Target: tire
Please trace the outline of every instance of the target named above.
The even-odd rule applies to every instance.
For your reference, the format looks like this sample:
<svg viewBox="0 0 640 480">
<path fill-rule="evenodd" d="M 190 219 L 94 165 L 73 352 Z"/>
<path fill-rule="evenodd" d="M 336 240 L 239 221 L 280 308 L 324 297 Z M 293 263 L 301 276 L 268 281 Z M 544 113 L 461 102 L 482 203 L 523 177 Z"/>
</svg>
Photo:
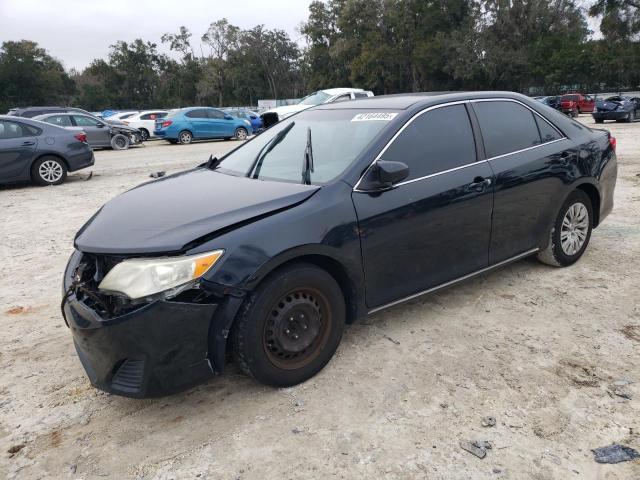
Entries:
<svg viewBox="0 0 640 480">
<path fill-rule="evenodd" d="M 31 169 L 32 180 L 37 184 L 42 186 L 63 184 L 67 176 L 67 168 L 64 162 L 60 158 L 53 156 L 44 156 L 35 161 Z"/>
<path fill-rule="evenodd" d="M 186 130 L 179 132 L 178 138 L 178 142 L 181 144 L 189 144 L 193 141 L 193 136 L 191 132 Z"/>
<path fill-rule="evenodd" d="M 345 327 L 346 313 L 345 301 L 341 289 L 332 276 L 324 270 L 311 264 L 299 263 L 277 270 L 266 278 L 244 303 L 232 328 L 232 347 L 235 361 L 244 372 L 263 384 L 275 387 L 289 387 L 308 380 L 321 370 L 333 356 L 340 342 Z"/>
<path fill-rule="evenodd" d="M 126 136 L 122 134 L 115 134 L 111 139 L 110 145 L 113 150 L 125 150 L 129 148 L 130 144 L 130 139 Z"/>
<path fill-rule="evenodd" d="M 573 264 L 582 256 L 588 245 L 592 231 L 593 221 L 593 208 L 590 199 L 586 193 L 581 190 L 574 190 L 564 202 L 549 234 L 549 243 L 546 249 L 538 253 L 537 258 L 543 263 L 554 266 L 565 267 Z M 571 243 L 571 239 L 575 239 L 578 243 Z M 586 219 L 583 217 L 586 212 Z"/>
<path fill-rule="evenodd" d="M 634 110 L 631 110 L 628 115 L 626 119 L 625 120 L 626 123 L 630 123 L 634 122 L 635 118 L 635 115 Z"/>
<path fill-rule="evenodd" d="M 149 131 L 144 128 L 140 128 L 139 130 L 142 141 L 144 142 L 149 140 L 150 136 Z"/>
<path fill-rule="evenodd" d="M 168 139 L 167 141 L 171 144 L 177 144 L 178 142 L 178 140 L 172 139 Z"/>
<path fill-rule="evenodd" d="M 595 119 L 595 123 L 600 124 L 604 123 L 604 120 L 602 119 Z"/>
<path fill-rule="evenodd" d="M 579 110 L 575 110 L 571 112 L 571 117 L 576 118 L 577 118 L 579 114 L 578 111 Z"/>
<path fill-rule="evenodd" d="M 248 130 L 243 127 L 240 127 L 235 130 L 234 138 L 239 141 L 243 141 L 247 139 L 248 135 Z"/>
</svg>

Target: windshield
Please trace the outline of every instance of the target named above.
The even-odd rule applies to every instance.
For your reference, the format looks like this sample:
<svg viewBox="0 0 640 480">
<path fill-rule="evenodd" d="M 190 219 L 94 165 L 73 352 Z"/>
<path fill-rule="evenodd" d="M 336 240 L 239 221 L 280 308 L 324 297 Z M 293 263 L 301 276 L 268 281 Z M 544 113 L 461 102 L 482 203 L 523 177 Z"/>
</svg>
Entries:
<svg viewBox="0 0 640 480">
<path fill-rule="evenodd" d="M 300 105 L 318 105 L 323 103 L 327 101 L 332 96 L 322 91 L 317 91 L 305 97 L 297 103 Z"/>
<path fill-rule="evenodd" d="M 316 184 L 324 184 L 336 178 L 346 170 L 375 136 L 388 124 L 388 120 L 367 119 L 362 114 L 367 110 L 344 109 L 346 110 L 314 110 L 301 112 L 289 121 L 284 120 L 275 125 L 231 153 L 223 159 L 219 169 L 224 173 L 246 176 L 251 169 L 252 176 L 256 173 L 252 168 L 260 153 L 261 160 L 258 178 L 302 183 L 302 175 L 307 147 L 309 128 L 311 132 L 313 159 L 313 172 L 310 172 L 310 182 Z M 285 134 L 277 144 L 271 145 L 272 141 L 277 139 L 279 132 Z M 383 113 L 391 113 L 389 120 L 395 116 L 394 111 L 388 110 Z"/>
</svg>

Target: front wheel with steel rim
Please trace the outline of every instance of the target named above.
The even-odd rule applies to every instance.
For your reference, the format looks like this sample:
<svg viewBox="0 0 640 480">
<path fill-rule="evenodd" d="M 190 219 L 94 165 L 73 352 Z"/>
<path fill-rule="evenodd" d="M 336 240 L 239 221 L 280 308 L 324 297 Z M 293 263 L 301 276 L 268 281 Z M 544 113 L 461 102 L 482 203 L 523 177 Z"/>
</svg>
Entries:
<svg viewBox="0 0 640 480">
<path fill-rule="evenodd" d="M 241 127 L 236 129 L 235 134 L 234 136 L 236 140 L 242 141 L 246 140 L 248 136 L 248 132 L 245 128 Z"/>
<path fill-rule="evenodd" d="M 324 367 L 332 357 L 340 342 L 345 325 L 346 309 L 342 291 L 333 277 L 323 269 L 311 264 L 299 263 L 282 268 L 269 275 L 244 303 L 232 328 L 233 353 L 236 361 L 243 371 L 263 383 L 271 386 L 284 387 L 295 385 L 312 377 Z"/>
<path fill-rule="evenodd" d="M 549 240 L 549 245 L 538 254 L 538 259 L 547 264 L 555 266 L 568 266 L 576 262 L 582 255 L 586 249 L 590 239 L 593 222 L 593 213 L 591 199 L 583 190 L 575 190 L 569 196 L 562 206 L 551 230 Z"/>
<path fill-rule="evenodd" d="M 32 167 L 32 178 L 34 182 L 40 185 L 59 185 L 65 181 L 67 174 L 67 170 L 66 166 L 62 160 L 56 157 L 50 156 L 44 156 L 37 160 Z"/>
<path fill-rule="evenodd" d="M 178 136 L 179 143 L 184 144 L 189 144 L 191 143 L 193 139 L 193 135 L 188 131 L 181 131 Z"/>
</svg>

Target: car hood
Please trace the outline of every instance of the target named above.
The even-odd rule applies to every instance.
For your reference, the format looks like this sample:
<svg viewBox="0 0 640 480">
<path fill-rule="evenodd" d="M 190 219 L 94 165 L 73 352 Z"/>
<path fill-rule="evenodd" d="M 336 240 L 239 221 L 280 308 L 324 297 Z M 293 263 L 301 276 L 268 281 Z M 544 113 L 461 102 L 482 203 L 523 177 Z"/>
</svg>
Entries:
<svg viewBox="0 0 640 480">
<path fill-rule="evenodd" d="M 128 191 L 105 204 L 79 231 L 75 239 L 75 247 L 83 252 L 110 254 L 147 254 L 180 252 L 217 232 L 290 208 L 306 200 L 317 191 L 320 187 L 291 183 L 265 181 L 227 175 L 204 168 L 198 168 L 147 183 Z"/>
<path fill-rule="evenodd" d="M 304 105 L 296 104 L 294 105 L 290 105 L 273 108 L 268 110 L 262 113 L 277 113 L 279 117 L 285 117 L 309 108 L 314 105 Z"/>
</svg>

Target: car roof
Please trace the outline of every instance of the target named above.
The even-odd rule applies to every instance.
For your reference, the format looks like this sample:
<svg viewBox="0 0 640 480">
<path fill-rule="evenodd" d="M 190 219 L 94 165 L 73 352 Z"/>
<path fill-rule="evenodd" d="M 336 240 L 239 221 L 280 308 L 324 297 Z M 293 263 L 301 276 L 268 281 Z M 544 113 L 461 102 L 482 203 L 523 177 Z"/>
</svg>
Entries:
<svg viewBox="0 0 640 480">
<path fill-rule="evenodd" d="M 323 104 L 313 108 L 315 109 L 389 109 L 406 110 L 413 106 L 426 106 L 449 102 L 488 98 L 507 98 L 530 102 L 535 101 L 528 97 L 519 93 L 504 91 L 486 91 L 472 92 L 465 91 L 461 92 L 425 92 L 402 94 L 387 95 L 358 99 L 348 102 L 331 103 Z"/>
</svg>

